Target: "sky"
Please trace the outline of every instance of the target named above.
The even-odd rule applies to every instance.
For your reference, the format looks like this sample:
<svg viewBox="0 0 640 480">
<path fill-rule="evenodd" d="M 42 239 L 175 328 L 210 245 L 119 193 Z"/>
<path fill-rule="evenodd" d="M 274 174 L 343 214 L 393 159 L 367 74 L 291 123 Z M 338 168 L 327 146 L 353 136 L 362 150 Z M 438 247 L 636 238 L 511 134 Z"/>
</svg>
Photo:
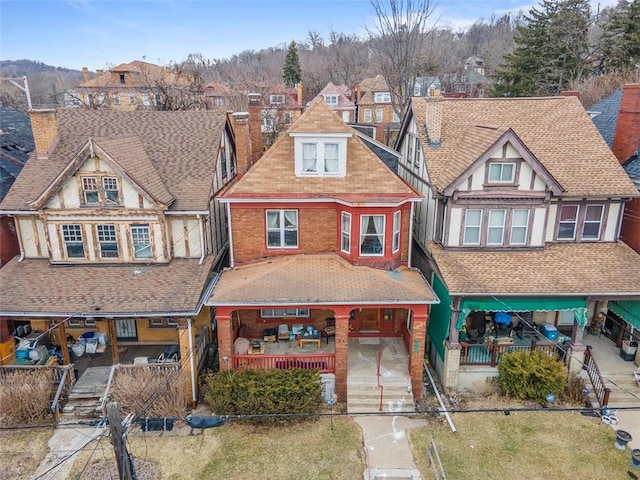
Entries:
<svg viewBox="0 0 640 480">
<path fill-rule="evenodd" d="M 227 58 L 244 50 L 256 50 L 288 44 L 291 40 L 304 41 L 313 29 L 326 38 L 331 30 L 364 36 L 366 25 L 372 21 L 372 9 L 368 0 L 72 0 L 0 0 L 0 60 L 30 59 L 54 66 L 78 69 L 87 66 L 91 71 L 136 60 L 140 60 L 163 65 L 184 60 L 189 53 L 200 53 L 207 59 Z M 434 12 L 431 19 L 439 25 L 459 30 L 479 19 L 489 19 L 493 13 L 500 15 L 508 12 L 527 11 L 539 2 L 535 0 L 433 0 Z M 614 5 L 618 0 L 592 0 L 603 6 Z"/>
</svg>

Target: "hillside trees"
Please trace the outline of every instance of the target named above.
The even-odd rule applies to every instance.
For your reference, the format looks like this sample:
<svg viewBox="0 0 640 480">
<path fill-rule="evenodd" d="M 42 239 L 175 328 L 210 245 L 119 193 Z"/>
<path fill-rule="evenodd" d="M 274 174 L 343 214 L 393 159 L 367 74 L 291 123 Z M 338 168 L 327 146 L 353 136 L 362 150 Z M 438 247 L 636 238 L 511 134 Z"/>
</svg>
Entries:
<svg viewBox="0 0 640 480">
<path fill-rule="evenodd" d="M 292 88 L 302 80 L 302 74 L 297 49 L 295 41 L 292 41 L 289 45 L 283 68 L 283 78 L 285 86 Z"/>
<path fill-rule="evenodd" d="M 553 95 L 568 88 L 572 81 L 579 79 L 589 71 L 590 61 L 589 30 L 590 22 L 590 8 L 588 0 L 542 0 L 540 7 L 534 7 L 523 18 L 523 24 L 517 26 L 514 51 L 505 56 L 505 62 L 496 76 L 497 81 L 493 92 L 493 96 L 530 96 Z"/>
<path fill-rule="evenodd" d="M 600 64 L 602 71 L 607 72 L 617 71 L 624 72 L 634 70 L 640 63 L 640 0 L 629 2 L 625 0 L 620 0 L 618 4 L 601 26 L 602 32 L 599 42 L 599 48 Z"/>
</svg>

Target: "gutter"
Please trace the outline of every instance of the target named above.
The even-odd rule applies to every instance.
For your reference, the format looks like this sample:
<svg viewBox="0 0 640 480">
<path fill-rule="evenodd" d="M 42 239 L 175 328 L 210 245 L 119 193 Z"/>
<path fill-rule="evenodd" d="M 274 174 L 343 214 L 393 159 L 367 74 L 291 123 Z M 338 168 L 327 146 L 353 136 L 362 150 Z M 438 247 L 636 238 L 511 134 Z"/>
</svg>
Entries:
<svg viewBox="0 0 640 480">
<path fill-rule="evenodd" d="M 412 256 L 413 231 L 414 215 L 414 206 L 415 206 L 414 202 L 411 202 L 410 218 L 410 222 L 408 240 L 408 268 L 412 268 L 411 260 Z"/>
<path fill-rule="evenodd" d="M 228 230 L 229 253 L 230 255 L 230 268 L 234 268 L 235 266 L 234 253 L 233 244 L 232 225 L 231 216 L 230 203 L 226 203 Z"/>
<path fill-rule="evenodd" d="M 190 370 L 191 384 L 192 398 L 192 402 L 194 409 L 197 402 L 195 386 L 194 357 L 193 345 L 192 328 L 192 320 L 189 316 L 188 321 L 188 344 L 189 350 Z"/>
</svg>

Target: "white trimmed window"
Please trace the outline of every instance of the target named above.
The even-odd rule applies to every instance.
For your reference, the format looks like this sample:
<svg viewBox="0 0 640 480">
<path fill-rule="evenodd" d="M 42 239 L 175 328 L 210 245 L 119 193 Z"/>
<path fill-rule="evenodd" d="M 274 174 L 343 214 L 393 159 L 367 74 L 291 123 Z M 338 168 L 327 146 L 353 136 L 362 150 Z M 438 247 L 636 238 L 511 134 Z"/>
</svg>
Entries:
<svg viewBox="0 0 640 480">
<path fill-rule="evenodd" d="M 151 258 L 152 254 L 150 236 L 150 229 L 148 224 L 135 224 L 131 226 L 131 233 L 133 249 L 134 258 Z"/>
<path fill-rule="evenodd" d="M 266 318 L 293 317 L 309 317 L 309 309 L 261 309 L 261 317 Z"/>
<path fill-rule="evenodd" d="M 400 248 L 400 241 L 401 219 L 401 211 L 396 211 L 398 212 L 394 212 L 393 223 L 393 235 L 392 250 L 395 254 Z"/>
<path fill-rule="evenodd" d="M 375 92 L 374 95 L 374 103 L 391 103 L 391 96 L 390 92 L 386 91 L 387 92 Z"/>
<path fill-rule="evenodd" d="M 515 163 L 511 162 L 491 162 L 489 165 L 489 174 L 488 179 L 490 183 L 514 183 L 515 177 Z"/>
<path fill-rule="evenodd" d="M 383 121 L 383 110 L 380 108 L 379 108 L 375 110 L 375 120 L 378 124 L 379 123 Z"/>
<path fill-rule="evenodd" d="M 364 109 L 364 122 L 369 123 L 372 121 L 372 113 L 371 109 Z"/>
<path fill-rule="evenodd" d="M 351 228 L 351 214 L 347 212 L 341 212 L 341 252 L 349 254 L 350 252 Z"/>
<path fill-rule="evenodd" d="M 61 226 L 63 239 L 65 246 L 67 258 L 85 258 L 83 239 L 81 225 L 75 224 L 65 224 Z"/>
<path fill-rule="evenodd" d="M 118 189 L 118 182 L 116 177 L 103 177 L 103 186 L 105 197 L 106 203 L 111 203 L 118 204 L 119 200 Z"/>
<path fill-rule="evenodd" d="M 584 221 L 582 229 L 582 240 L 598 240 L 600 237 L 602 221 L 604 209 L 604 205 L 587 205 L 586 208 Z"/>
<path fill-rule="evenodd" d="M 298 214 L 297 210 L 266 210 L 267 248 L 298 248 Z"/>
<path fill-rule="evenodd" d="M 478 209 L 467 209 L 465 215 L 465 220 L 463 244 L 466 245 L 480 245 L 480 239 L 482 216 L 482 210 Z"/>
<path fill-rule="evenodd" d="M 270 104 L 284 104 L 285 102 L 285 95 L 281 94 L 273 94 L 269 96 L 269 100 Z"/>
<path fill-rule="evenodd" d="M 115 225 L 109 224 L 96 226 L 101 258 L 118 258 L 118 246 Z"/>
<path fill-rule="evenodd" d="M 529 217 L 529 209 L 513 209 L 512 220 L 509 243 L 512 245 L 522 245 L 527 244 Z"/>
<path fill-rule="evenodd" d="M 384 256 L 385 219 L 385 215 L 362 215 L 360 218 L 360 256 Z"/>
<path fill-rule="evenodd" d="M 487 235 L 487 245 L 502 245 L 504 241 L 504 235 L 506 215 L 506 211 L 501 209 L 491 209 L 489 212 Z"/>
<path fill-rule="evenodd" d="M 92 204 L 99 203 L 99 199 L 98 186 L 96 177 L 82 177 L 82 185 L 85 203 Z"/>
<path fill-rule="evenodd" d="M 296 133 L 290 133 L 294 138 L 295 162 L 295 172 L 296 176 L 331 176 L 344 177 L 346 173 L 347 139 L 352 134 L 335 134 L 320 136 L 316 134 L 312 135 Z"/>
<path fill-rule="evenodd" d="M 562 205 L 560 208 L 557 239 L 562 240 L 575 240 L 576 236 L 576 231 L 579 209 L 578 205 Z"/>
<path fill-rule="evenodd" d="M 338 95 L 330 94 L 325 94 L 327 95 L 323 95 L 325 103 L 330 106 L 334 107 L 338 106 Z"/>
</svg>

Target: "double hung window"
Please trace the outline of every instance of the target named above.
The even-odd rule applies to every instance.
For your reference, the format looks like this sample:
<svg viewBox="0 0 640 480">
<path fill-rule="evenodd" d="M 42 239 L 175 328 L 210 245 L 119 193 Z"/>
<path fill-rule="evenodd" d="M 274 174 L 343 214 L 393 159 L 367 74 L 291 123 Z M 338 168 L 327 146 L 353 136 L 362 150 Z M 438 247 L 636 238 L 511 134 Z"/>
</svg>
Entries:
<svg viewBox="0 0 640 480">
<path fill-rule="evenodd" d="M 505 210 L 497 209 L 493 209 L 489 211 L 487 238 L 487 245 L 502 245 L 504 241 L 505 217 Z"/>
<path fill-rule="evenodd" d="M 365 256 L 382 256 L 384 251 L 385 221 L 385 215 L 362 215 L 360 218 L 360 255 Z"/>
<path fill-rule="evenodd" d="M 482 219 L 482 210 L 478 209 L 466 209 L 463 243 L 465 245 L 480 245 L 480 238 Z"/>
<path fill-rule="evenodd" d="M 599 240 L 601 228 L 604 208 L 603 205 L 589 205 L 586 207 L 584 221 L 582 229 L 582 240 Z"/>
<path fill-rule="evenodd" d="M 576 234 L 576 228 L 578 219 L 579 207 L 576 205 L 562 205 L 560 209 L 557 239 L 562 240 L 575 240 Z"/>
<path fill-rule="evenodd" d="M 510 239 L 510 244 L 515 245 L 523 245 L 527 243 L 529 216 L 529 209 L 515 209 L 513 212 Z"/>
<path fill-rule="evenodd" d="M 391 96 L 390 92 L 386 91 L 388 92 L 375 92 L 374 95 L 374 102 L 377 103 L 391 103 Z"/>
<path fill-rule="evenodd" d="M 350 247 L 351 235 L 351 214 L 347 212 L 342 212 L 341 217 L 341 252 L 349 254 L 351 249 Z"/>
<path fill-rule="evenodd" d="M 511 162 L 493 162 L 489 164 L 489 174 L 488 179 L 490 183 L 513 183 L 515 178 L 515 163 Z"/>
<path fill-rule="evenodd" d="M 131 226 L 131 233 L 134 258 L 141 259 L 152 257 L 150 229 L 148 224 L 137 224 Z"/>
<path fill-rule="evenodd" d="M 66 224 L 62 226 L 62 232 L 63 240 L 65 244 L 66 252 L 68 258 L 85 258 L 83 239 L 81 225 L 75 224 Z"/>
<path fill-rule="evenodd" d="M 392 252 L 395 253 L 400 249 L 400 241 L 401 219 L 401 211 L 396 211 L 398 212 L 394 212 L 393 221 L 393 231 L 392 248 Z"/>
<path fill-rule="evenodd" d="M 118 258 L 118 246 L 115 225 L 111 224 L 104 225 L 97 225 L 97 232 L 101 258 Z"/>
<path fill-rule="evenodd" d="M 298 248 L 298 214 L 297 210 L 267 210 L 267 248 Z"/>
</svg>

